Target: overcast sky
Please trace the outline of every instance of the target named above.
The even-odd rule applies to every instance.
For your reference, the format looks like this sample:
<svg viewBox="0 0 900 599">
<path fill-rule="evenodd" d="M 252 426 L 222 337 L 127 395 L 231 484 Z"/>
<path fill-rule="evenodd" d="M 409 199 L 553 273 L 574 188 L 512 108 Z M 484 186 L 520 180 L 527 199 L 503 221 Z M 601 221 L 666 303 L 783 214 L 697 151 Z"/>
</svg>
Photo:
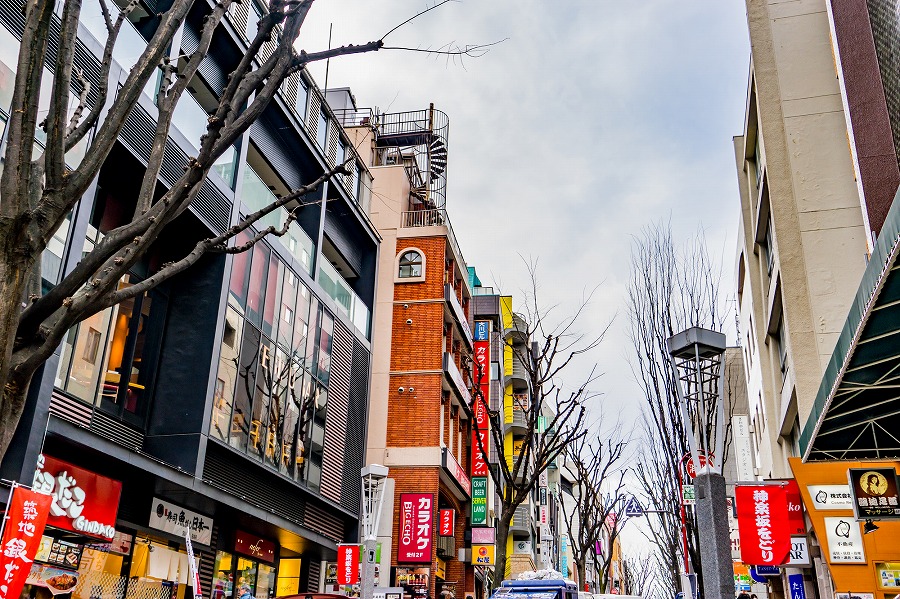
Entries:
<svg viewBox="0 0 900 599">
<path fill-rule="evenodd" d="M 749 48 L 744 3 L 733 0 L 466 0 L 445 5 L 391 34 L 387 45 L 426 47 L 507 40 L 480 58 L 461 61 L 407 52 L 384 52 L 331 60 L 327 87 L 351 87 L 360 107 L 377 107 L 390 112 L 427 108 L 430 102 L 450 116 L 447 209 L 467 263 L 476 268 L 482 282 L 519 297 L 528 284 L 521 256 L 539 259 L 540 291 L 546 303 L 560 304 L 559 311 L 574 310 L 585 290 L 601 284 L 584 323 L 585 331 L 596 332 L 613 320 L 607 339 L 590 359 L 605 373 L 595 385 L 605 412 L 635 414 L 642 397 L 625 360 L 628 349 L 625 296 L 632 239 L 647 223 L 670 218 L 680 240 L 704 228 L 712 255 L 723 259 L 723 290 L 733 293 L 738 201 L 731 137 L 741 132 L 749 64 Z M 371 41 L 430 4 L 423 0 L 318 0 L 301 35 L 300 46 L 309 51 L 327 47 L 329 24 L 333 25 L 333 45 Z M 324 84 L 324 64 L 312 70 L 321 88 Z M 589 364 L 584 364 L 568 384 L 576 385 Z"/>
</svg>

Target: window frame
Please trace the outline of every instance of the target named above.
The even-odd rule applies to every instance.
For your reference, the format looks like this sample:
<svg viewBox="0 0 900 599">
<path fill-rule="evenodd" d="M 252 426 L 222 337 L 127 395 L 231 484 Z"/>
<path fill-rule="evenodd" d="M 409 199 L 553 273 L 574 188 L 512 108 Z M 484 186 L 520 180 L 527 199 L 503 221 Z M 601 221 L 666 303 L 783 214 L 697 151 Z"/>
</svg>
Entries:
<svg viewBox="0 0 900 599">
<path fill-rule="evenodd" d="M 407 282 L 421 282 L 425 281 L 426 271 L 426 253 L 417 247 L 407 247 L 399 251 L 395 259 L 394 277 L 395 281 L 400 283 Z M 416 276 L 402 276 L 401 272 L 403 257 L 411 253 L 417 253 L 420 259 L 420 274 Z"/>
</svg>

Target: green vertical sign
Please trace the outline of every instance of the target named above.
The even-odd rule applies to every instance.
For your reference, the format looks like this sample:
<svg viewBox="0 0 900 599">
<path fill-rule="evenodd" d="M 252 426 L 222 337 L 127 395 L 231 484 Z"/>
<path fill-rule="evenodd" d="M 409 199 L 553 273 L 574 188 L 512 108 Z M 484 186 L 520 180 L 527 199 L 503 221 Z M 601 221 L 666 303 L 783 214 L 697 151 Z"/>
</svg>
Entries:
<svg viewBox="0 0 900 599">
<path fill-rule="evenodd" d="M 483 525 L 487 524 L 487 477 L 473 477 L 471 480 L 471 514 L 470 519 L 472 525 Z"/>
</svg>

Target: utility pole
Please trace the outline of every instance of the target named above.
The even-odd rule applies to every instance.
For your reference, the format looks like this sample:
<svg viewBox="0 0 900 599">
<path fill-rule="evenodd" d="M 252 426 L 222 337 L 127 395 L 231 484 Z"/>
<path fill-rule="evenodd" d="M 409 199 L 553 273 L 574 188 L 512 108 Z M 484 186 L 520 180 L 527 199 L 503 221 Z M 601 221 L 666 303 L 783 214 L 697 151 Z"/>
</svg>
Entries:
<svg viewBox="0 0 900 599">
<path fill-rule="evenodd" d="M 384 500 L 384 483 L 388 474 L 388 468 L 378 464 L 371 464 L 361 469 L 362 485 L 361 518 L 362 524 L 361 529 L 362 553 L 362 572 L 361 599 L 372 599 L 374 594 L 377 547 L 377 537 Z"/>
</svg>

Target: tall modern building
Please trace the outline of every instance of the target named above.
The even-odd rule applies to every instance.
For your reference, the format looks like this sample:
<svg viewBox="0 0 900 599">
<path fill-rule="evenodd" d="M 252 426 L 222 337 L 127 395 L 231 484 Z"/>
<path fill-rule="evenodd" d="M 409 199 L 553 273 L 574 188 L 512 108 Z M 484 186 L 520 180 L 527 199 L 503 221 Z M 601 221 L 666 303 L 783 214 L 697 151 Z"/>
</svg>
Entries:
<svg viewBox="0 0 900 599">
<path fill-rule="evenodd" d="M 74 598 L 181 598 L 197 593 L 214 599 L 237 598 L 245 583 L 257 599 L 320 589 L 325 573 L 321 565 L 335 558 L 337 542 L 356 539 L 370 374 L 370 316 L 374 303 L 378 234 L 367 216 L 371 175 L 313 80 L 304 71 L 289 78 L 262 116 L 217 163 L 189 210 L 163 233 L 158 246 L 121 281 L 123 288 L 146 278 L 158 265 L 349 158 L 352 174 L 329 181 L 284 237 L 259 243 L 251 251 L 233 256 L 213 255 L 169 282 L 79 323 L 33 381 L 21 426 L 2 464 L 3 479 L 33 483 L 54 494 L 57 512 L 46 534 L 54 549 L 37 559 L 30 582 L 42 587 L 46 568 L 62 568 L 78 580 L 71 593 Z M 153 80 L 128 119 L 103 169 L 49 246 L 42 263 L 45 288 L 54 285 L 109 231 L 129 220 L 157 121 Z M 178 106 L 158 182 L 160 188 L 171 186 L 196 148 L 211 109 L 265 10 L 263 3 L 236 4 L 215 35 L 212 48 Z M 115 51 L 110 86 L 124 79 L 157 24 L 158 4 L 138 1 L 126 20 Z M 21 2 L 0 1 L 0 122 L 6 122 L 23 19 Z M 85 1 L 74 60 L 96 87 L 105 28 L 98 1 Z M 169 53 L 173 60 L 197 47 L 200 24 L 215 2 L 197 1 Z M 200 589 L 191 589 L 184 535 L 190 535 L 199 562 Z M 261 226 L 284 223 L 286 212 L 273 213 Z M 76 165 L 86 149 L 81 144 L 67 156 Z"/>
</svg>

